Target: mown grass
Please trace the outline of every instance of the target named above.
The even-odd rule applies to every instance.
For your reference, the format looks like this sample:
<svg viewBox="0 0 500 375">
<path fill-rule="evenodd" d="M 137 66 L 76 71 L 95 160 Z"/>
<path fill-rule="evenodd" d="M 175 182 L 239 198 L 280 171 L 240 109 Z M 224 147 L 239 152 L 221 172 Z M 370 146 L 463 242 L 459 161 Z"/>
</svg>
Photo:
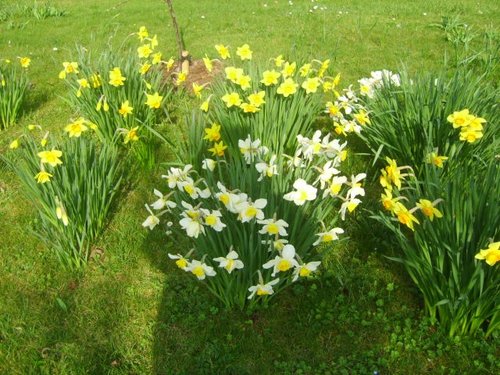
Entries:
<svg viewBox="0 0 500 375">
<path fill-rule="evenodd" d="M 268 308 L 250 315 L 223 310 L 202 285 L 174 267 L 166 258 L 167 252 L 184 252 L 186 244 L 179 238 L 165 239 L 160 233 L 145 231 L 139 226 L 145 216 L 143 204 L 151 199 L 152 186 L 158 186 L 161 167 L 149 174 L 139 173 L 132 188 L 121 200 L 106 231 L 95 246 L 104 253 L 92 261 L 85 273 L 77 275 L 61 270 L 49 249 L 39 244 L 30 231 L 38 224 L 30 202 L 25 200 L 12 173 L 0 165 L 0 373 L 11 374 L 188 374 L 323 373 L 368 374 L 376 370 L 390 374 L 449 373 L 497 373 L 498 337 L 450 339 L 424 319 L 420 297 L 400 267 L 383 257 L 395 251 L 382 230 L 369 221 L 361 210 L 349 226 L 351 238 L 328 250 L 328 268 L 320 279 L 291 288 Z M 260 62 L 281 53 L 293 57 L 333 59 L 333 70 L 342 72 L 346 84 L 380 68 L 396 69 L 403 62 L 411 71 L 439 69 L 445 53 L 453 50 L 441 31 L 428 25 L 455 13 L 479 31 L 492 24 L 497 28 L 500 11 L 495 1 L 381 1 L 303 1 L 225 0 L 209 2 L 190 1 L 174 2 L 179 22 L 183 26 L 186 44 L 194 57 L 215 53 L 211 46 L 221 41 L 234 47 L 248 41 Z M 73 113 L 63 100 L 66 88 L 57 77 L 62 61 L 70 60 L 78 43 L 97 53 L 109 45 L 119 46 L 123 39 L 144 24 L 160 38 L 160 48 L 166 56 L 176 55 L 173 30 L 163 1 L 54 1 L 50 3 L 67 14 L 40 19 L 18 12 L 18 1 L 8 0 L 0 3 L 0 10 L 10 14 L 6 19 L 0 17 L 0 58 L 29 55 L 33 59 L 29 75 L 33 83 L 29 108 L 17 125 L 0 134 L 0 152 L 6 153 L 9 142 L 26 124 L 39 123 L 51 129 L 60 129 Z M 328 9 L 308 12 L 315 4 Z"/>
</svg>

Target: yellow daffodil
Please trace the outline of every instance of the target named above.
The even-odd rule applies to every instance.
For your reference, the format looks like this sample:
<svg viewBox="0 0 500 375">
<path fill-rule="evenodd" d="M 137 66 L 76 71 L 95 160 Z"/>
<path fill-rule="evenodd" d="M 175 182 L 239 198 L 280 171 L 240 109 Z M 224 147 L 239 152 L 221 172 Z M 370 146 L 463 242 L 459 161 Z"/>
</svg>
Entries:
<svg viewBox="0 0 500 375">
<path fill-rule="evenodd" d="M 18 139 L 13 140 L 9 145 L 9 148 L 12 149 L 17 149 L 19 147 L 20 143 Z"/>
<path fill-rule="evenodd" d="M 443 215 L 438 209 L 434 207 L 437 202 L 432 202 L 426 199 L 420 199 L 416 206 L 422 211 L 422 213 L 432 221 L 433 221 L 434 217 L 441 218 L 443 217 Z"/>
<path fill-rule="evenodd" d="M 37 180 L 37 183 L 42 184 L 48 182 L 50 182 L 50 178 L 54 176 L 53 175 L 47 172 L 42 170 L 37 174 L 33 177 Z"/>
<path fill-rule="evenodd" d="M 200 110 L 202 110 L 204 112 L 208 112 L 209 109 L 210 97 L 208 99 L 203 102 L 200 106 Z"/>
<path fill-rule="evenodd" d="M 149 44 L 145 44 L 140 46 L 137 48 L 138 57 L 141 58 L 148 58 L 151 54 L 153 52 L 150 45 Z"/>
<path fill-rule="evenodd" d="M 121 70 L 119 67 L 114 67 L 109 73 L 109 84 L 113 86 L 118 87 L 124 85 L 124 81 L 127 79 L 122 75 Z"/>
<path fill-rule="evenodd" d="M 43 164 L 47 163 L 53 167 L 55 167 L 60 164 L 62 164 L 62 162 L 60 159 L 61 155 L 62 157 L 62 152 L 58 150 L 54 149 L 50 150 L 52 151 L 44 151 L 40 152 L 37 154 L 40 158 Z"/>
<path fill-rule="evenodd" d="M 20 63 L 21 67 L 26 68 L 28 68 L 31 62 L 31 59 L 28 57 L 20 57 L 22 58 L 18 58 L 20 59 Z"/>
<path fill-rule="evenodd" d="M 361 125 L 363 126 L 372 124 L 370 122 L 370 120 L 368 115 L 364 110 L 360 110 L 360 112 L 355 114 L 354 115 L 355 120 Z"/>
<path fill-rule="evenodd" d="M 248 98 L 249 103 L 256 107 L 260 107 L 261 105 L 265 103 L 264 96 L 265 98 L 265 91 L 260 91 L 256 93 L 254 93 L 249 95 Z"/>
<path fill-rule="evenodd" d="M 125 135 L 124 140 L 124 144 L 126 144 L 130 142 L 134 142 L 139 140 L 138 132 L 137 131 L 139 127 L 134 127 L 134 128 L 127 130 L 125 130 L 124 135 Z"/>
<path fill-rule="evenodd" d="M 143 75 L 147 73 L 150 69 L 152 65 L 146 62 L 142 64 L 139 69 L 140 74 Z"/>
<path fill-rule="evenodd" d="M 220 132 L 220 130 L 221 126 L 214 122 L 210 128 L 206 128 L 204 129 L 205 133 L 204 139 L 205 139 L 211 142 L 215 142 L 219 141 L 221 137 Z"/>
<path fill-rule="evenodd" d="M 142 41 L 149 36 L 148 32 L 145 26 L 141 26 L 138 32 L 137 31 L 138 38 Z"/>
<path fill-rule="evenodd" d="M 84 125 L 85 120 L 82 118 L 80 118 L 75 121 L 71 123 L 64 128 L 64 131 L 68 133 L 70 138 L 71 137 L 80 137 L 82 133 L 88 130 L 87 126 Z"/>
<path fill-rule="evenodd" d="M 241 75 L 238 79 L 236 83 L 242 88 L 240 89 L 246 90 L 249 88 L 250 88 L 251 77 L 248 75 Z"/>
<path fill-rule="evenodd" d="M 194 94 L 197 98 L 201 98 L 201 93 L 204 87 L 203 85 L 200 85 L 195 82 L 192 85 L 192 89 Z"/>
<path fill-rule="evenodd" d="M 241 109 L 243 109 L 244 113 L 255 113 L 260 111 L 260 108 L 250 103 L 243 102 L 240 106 Z"/>
<path fill-rule="evenodd" d="M 451 123 L 452 123 L 453 127 L 456 128 L 463 127 L 469 125 L 469 124 L 474 117 L 470 114 L 468 109 L 463 109 L 465 110 L 457 111 L 447 117 L 447 121 Z"/>
<path fill-rule="evenodd" d="M 439 168 L 443 168 L 443 163 L 449 158 L 444 156 L 439 156 L 436 152 L 432 152 L 426 156 L 426 162 L 429 163 L 433 164 Z"/>
<path fill-rule="evenodd" d="M 500 261 L 500 242 L 493 242 L 495 243 L 490 243 L 488 248 L 480 251 L 479 253 L 475 255 L 475 258 L 481 260 L 485 260 L 488 265 L 493 266 L 498 262 Z"/>
<path fill-rule="evenodd" d="M 212 72 L 213 68 L 213 64 L 211 59 L 210 59 L 206 54 L 204 58 L 203 56 L 203 61 L 206 69 L 208 73 Z"/>
<path fill-rule="evenodd" d="M 214 156 L 218 156 L 220 157 L 224 156 L 224 150 L 228 148 L 226 147 L 228 146 L 224 145 L 223 141 L 221 141 L 217 143 L 214 143 L 214 146 L 207 151 L 211 152 Z"/>
<path fill-rule="evenodd" d="M 241 60 L 251 60 L 252 58 L 252 53 L 253 53 L 250 49 L 249 45 L 247 44 L 245 44 L 237 48 L 236 54 L 240 57 Z"/>
<path fill-rule="evenodd" d="M 126 100 L 126 101 L 122 103 L 120 108 L 118 112 L 121 115 L 125 118 L 128 116 L 126 115 L 132 114 L 133 110 L 133 109 L 132 105 L 131 107 L 128 100 Z"/>
<path fill-rule="evenodd" d="M 268 70 L 263 72 L 263 78 L 260 82 L 264 84 L 266 86 L 270 86 L 275 85 L 278 83 L 278 79 L 281 75 L 282 74 L 274 70 Z"/>
<path fill-rule="evenodd" d="M 90 78 L 90 82 L 91 82 L 93 88 L 97 88 L 101 86 L 101 78 L 99 74 L 94 73 Z"/>
<path fill-rule="evenodd" d="M 167 61 L 166 66 L 166 70 L 169 71 L 171 70 L 175 63 L 175 60 L 172 58 L 171 58 Z"/>
<path fill-rule="evenodd" d="M 276 68 L 277 67 L 281 67 L 283 64 L 285 60 L 284 61 L 283 55 L 281 55 L 277 56 L 274 60 Z"/>
<path fill-rule="evenodd" d="M 285 79 L 293 75 L 296 69 L 296 64 L 294 61 L 293 63 L 285 62 L 285 63 L 281 72 L 281 73 Z"/>
<path fill-rule="evenodd" d="M 381 201 L 384 208 L 394 214 L 394 210 L 396 206 L 397 200 L 393 198 L 391 190 L 385 189 L 385 193 L 381 195 Z"/>
<path fill-rule="evenodd" d="M 318 76 L 321 77 L 323 77 L 324 74 L 328 68 L 330 63 L 330 60 L 328 59 L 323 62 L 322 63 L 320 68 L 318 72 Z"/>
<path fill-rule="evenodd" d="M 162 60 L 162 56 L 161 52 L 156 52 L 158 53 L 154 53 L 153 56 L 152 60 L 151 60 L 153 65 L 155 65 L 159 64 Z"/>
<path fill-rule="evenodd" d="M 244 74 L 243 69 L 234 67 L 232 66 L 230 66 L 225 68 L 226 79 L 227 79 L 237 84 L 240 77 Z"/>
<path fill-rule="evenodd" d="M 296 93 L 298 86 L 298 84 L 294 82 L 294 80 L 290 78 L 288 78 L 277 88 L 277 93 L 284 96 L 285 97 L 287 97 Z"/>
<path fill-rule="evenodd" d="M 220 57 L 224 60 L 230 58 L 229 48 L 221 44 L 217 44 L 216 46 L 215 44 L 215 48 Z"/>
<path fill-rule="evenodd" d="M 222 98 L 222 99 L 226 104 L 227 107 L 230 108 L 234 106 L 238 107 L 240 106 L 242 102 L 240 97 L 238 93 L 234 92 L 230 93 L 226 93 Z"/>
<path fill-rule="evenodd" d="M 306 92 L 306 94 L 308 94 L 315 93 L 320 85 L 320 79 L 317 77 L 313 77 L 315 78 L 309 78 L 304 81 L 301 86 Z"/>
<path fill-rule="evenodd" d="M 481 131 L 477 131 L 468 127 L 464 127 L 460 133 L 460 140 L 462 141 L 466 141 L 470 143 L 473 143 L 483 136 L 483 134 Z"/>
<path fill-rule="evenodd" d="M 182 83 L 186 81 L 187 75 L 185 72 L 179 72 L 177 75 L 175 82 L 176 85 L 178 86 L 182 84 Z"/>
<path fill-rule="evenodd" d="M 299 73 L 301 77 L 306 77 L 308 76 L 311 70 L 311 65 L 310 63 L 306 63 L 299 69 Z"/>
<path fill-rule="evenodd" d="M 153 49 L 157 47 L 159 43 L 158 42 L 158 41 L 156 33 L 150 40 L 150 44 L 152 49 Z"/>
<path fill-rule="evenodd" d="M 60 79 L 64 79 L 66 78 L 68 74 L 76 74 L 79 72 L 78 67 L 78 63 L 76 62 L 63 62 L 63 67 L 64 69 L 59 73 L 59 77 Z"/>
<path fill-rule="evenodd" d="M 154 109 L 159 109 L 161 105 L 161 102 L 163 98 L 163 96 L 160 96 L 158 92 L 157 92 L 152 95 L 148 94 L 146 94 L 147 98 L 146 104 L 151 108 Z"/>
<path fill-rule="evenodd" d="M 420 224 L 418 220 L 416 218 L 412 213 L 412 211 L 408 210 L 401 202 L 397 202 L 395 206 L 393 211 L 394 213 L 397 217 L 400 223 L 404 224 L 405 225 L 413 231 L 414 231 L 414 223 L 419 224 Z"/>
</svg>

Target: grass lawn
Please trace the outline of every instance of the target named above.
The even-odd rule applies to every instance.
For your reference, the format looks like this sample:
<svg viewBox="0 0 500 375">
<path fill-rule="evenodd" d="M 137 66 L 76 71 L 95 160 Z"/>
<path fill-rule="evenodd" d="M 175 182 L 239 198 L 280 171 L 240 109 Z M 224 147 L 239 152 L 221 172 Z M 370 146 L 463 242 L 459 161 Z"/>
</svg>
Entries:
<svg viewBox="0 0 500 375">
<path fill-rule="evenodd" d="M 13 173 L 0 162 L 0 374 L 372 374 L 375 370 L 383 374 L 492 374 L 500 372 L 498 336 L 450 338 L 425 318 L 422 299 L 402 268 L 384 257 L 396 253 L 382 228 L 370 221 L 362 210 L 346 225 L 351 238 L 328 250 L 327 265 L 319 279 L 295 285 L 274 300 L 270 307 L 251 314 L 225 310 L 201 283 L 176 268 L 166 254 L 187 251 L 185 240 L 146 230 L 140 226 L 145 217 L 144 203 L 150 201 L 153 187 L 157 185 L 166 166 L 159 166 L 152 172 L 139 172 L 121 198 L 104 233 L 96 245 L 105 252 L 80 275 L 62 270 L 50 250 L 39 242 L 32 233 L 38 222 L 30 201 L 25 200 Z M 230 0 L 206 1 L 188 0 L 173 2 L 188 50 L 196 57 L 215 56 L 214 44 L 223 43 L 234 47 L 249 42 L 256 60 L 263 62 L 281 53 L 292 59 L 331 58 L 333 71 L 341 73 L 344 87 L 373 71 L 385 68 L 395 70 L 404 63 L 411 72 L 440 69 L 445 56 L 453 56 L 453 48 L 440 29 L 429 25 L 441 23 L 442 17 L 457 15 L 478 33 L 490 29 L 499 31 L 500 7 L 495 0 L 390 1 Z M 0 133 L 0 153 L 7 153 L 9 144 L 27 124 L 38 123 L 51 130 L 61 129 L 73 114 L 64 99 L 66 88 L 58 77 L 63 61 L 71 61 L 78 43 L 97 54 L 111 45 L 116 47 L 143 25 L 158 36 L 164 57 L 176 55 L 174 34 L 164 1 L 114 0 L 53 0 L 50 4 L 65 14 L 41 19 L 36 18 L 32 1 L 0 1 L 0 58 L 31 57 L 32 64 L 29 75 L 33 85 L 29 98 L 29 109 L 16 125 Z M 359 156 L 355 162 L 370 173 L 367 160 Z M 170 131 L 181 132 L 183 127 L 169 124 Z M 353 149 L 363 151 L 360 142 L 353 142 Z M 178 113 L 186 111 L 184 103 Z"/>
</svg>

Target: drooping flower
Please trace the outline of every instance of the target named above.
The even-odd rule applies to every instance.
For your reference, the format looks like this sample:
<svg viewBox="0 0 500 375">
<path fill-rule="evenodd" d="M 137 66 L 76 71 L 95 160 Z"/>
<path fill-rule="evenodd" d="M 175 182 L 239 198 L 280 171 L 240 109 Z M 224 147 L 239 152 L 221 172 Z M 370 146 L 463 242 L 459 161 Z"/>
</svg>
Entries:
<svg viewBox="0 0 500 375">
<path fill-rule="evenodd" d="M 187 259 L 188 255 L 184 256 L 183 256 L 180 254 L 176 254 L 176 255 L 169 253 L 168 252 L 168 257 L 173 260 L 177 260 L 175 262 L 178 268 L 179 268 L 186 271 L 186 270 L 189 265 L 189 260 Z"/>
<path fill-rule="evenodd" d="M 151 204 L 151 207 L 156 210 L 161 210 L 165 208 L 165 207 L 170 208 L 174 208 L 178 205 L 174 202 L 169 200 L 168 199 L 172 193 L 168 194 L 169 195 L 164 195 L 159 191 L 156 189 L 154 189 L 154 193 L 158 198 L 158 200 L 157 200 Z"/>
<path fill-rule="evenodd" d="M 217 164 L 218 163 L 214 160 L 209 158 L 205 158 L 207 159 L 202 160 L 202 169 L 208 170 L 210 171 L 214 171 L 215 168 Z"/>
<path fill-rule="evenodd" d="M 315 199 L 317 193 L 317 189 L 311 185 L 308 184 L 304 179 L 298 179 L 294 182 L 293 186 L 295 190 L 291 192 L 284 195 L 284 199 L 289 201 L 293 201 L 297 205 L 304 205 L 306 201 L 311 201 Z"/>
<path fill-rule="evenodd" d="M 69 219 L 66 211 L 64 206 L 57 196 L 56 199 L 56 218 L 62 221 L 64 226 L 68 226 L 69 224 Z"/>
<path fill-rule="evenodd" d="M 257 156 L 266 151 L 261 145 L 260 139 L 252 140 L 249 134 L 246 139 L 242 141 L 242 139 L 238 140 L 238 146 L 247 164 L 251 164 Z"/>
<path fill-rule="evenodd" d="M 263 268 L 266 269 L 273 268 L 272 276 L 274 277 L 278 272 L 285 272 L 298 265 L 298 263 L 295 258 L 296 252 L 294 246 L 290 244 L 286 244 L 283 248 L 280 254 L 273 259 L 263 264 Z"/>
<path fill-rule="evenodd" d="M 154 229 L 154 227 L 160 223 L 160 221 L 158 217 L 154 214 L 153 213 L 147 204 L 145 206 L 147 210 L 150 214 L 142 224 L 142 226 L 146 228 L 147 226 L 150 230 Z"/>
<path fill-rule="evenodd" d="M 37 180 L 37 183 L 42 184 L 50 181 L 50 178 L 54 176 L 53 175 L 43 170 L 37 174 L 33 177 Z"/>
<path fill-rule="evenodd" d="M 344 201 L 341 206 L 340 210 L 339 210 L 341 217 L 342 220 L 345 220 L 345 216 L 347 211 L 351 213 L 352 212 L 354 211 L 361 202 L 362 201 L 357 198 L 351 198 L 349 199 Z"/>
<path fill-rule="evenodd" d="M 239 259 L 238 260 L 238 255 L 235 250 L 231 250 L 226 256 L 227 257 L 218 257 L 213 259 L 214 261 L 219 262 L 219 267 L 222 268 L 227 269 L 225 270 L 229 273 L 233 273 L 231 272 L 236 269 L 240 269 L 244 268 L 244 266 L 243 262 Z"/>
<path fill-rule="evenodd" d="M 475 255 L 475 258 L 481 260 L 485 260 L 488 265 L 493 266 L 498 262 L 500 261 L 500 242 L 493 242 L 495 243 L 490 243 L 487 249 L 482 250 L 481 249 L 479 253 Z"/>
</svg>

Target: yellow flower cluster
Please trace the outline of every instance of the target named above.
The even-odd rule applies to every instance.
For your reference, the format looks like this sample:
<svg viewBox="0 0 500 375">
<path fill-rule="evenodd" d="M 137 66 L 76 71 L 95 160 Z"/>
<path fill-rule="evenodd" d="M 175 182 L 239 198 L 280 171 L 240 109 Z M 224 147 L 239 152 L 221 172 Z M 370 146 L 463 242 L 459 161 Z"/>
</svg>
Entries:
<svg viewBox="0 0 500 375">
<path fill-rule="evenodd" d="M 400 172 L 405 169 L 412 169 L 409 167 L 398 167 L 396 161 L 386 157 L 387 166 L 381 172 L 380 183 L 384 189 L 380 200 L 384 209 L 390 212 L 402 224 L 406 226 L 413 231 L 415 230 L 414 224 L 420 224 L 419 220 L 413 215 L 418 209 L 426 217 L 433 222 L 434 217 L 440 218 L 444 215 L 435 207 L 442 199 L 438 199 L 433 201 L 422 198 L 416 203 L 415 207 L 409 209 L 401 202 L 409 200 L 400 193 L 402 186 L 402 182 L 407 175 Z"/>
<path fill-rule="evenodd" d="M 484 118 L 478 117 L 470 113 L 468 108 L 463 110 L 454 112 L 447 117 L 447 121 L 453 125 L 453 128 L 460 128 L 460 140 L 470 142 L 468 143 L 473 143 L 483 136 L 483 124 L 487 122 Z"/>
</svg>

